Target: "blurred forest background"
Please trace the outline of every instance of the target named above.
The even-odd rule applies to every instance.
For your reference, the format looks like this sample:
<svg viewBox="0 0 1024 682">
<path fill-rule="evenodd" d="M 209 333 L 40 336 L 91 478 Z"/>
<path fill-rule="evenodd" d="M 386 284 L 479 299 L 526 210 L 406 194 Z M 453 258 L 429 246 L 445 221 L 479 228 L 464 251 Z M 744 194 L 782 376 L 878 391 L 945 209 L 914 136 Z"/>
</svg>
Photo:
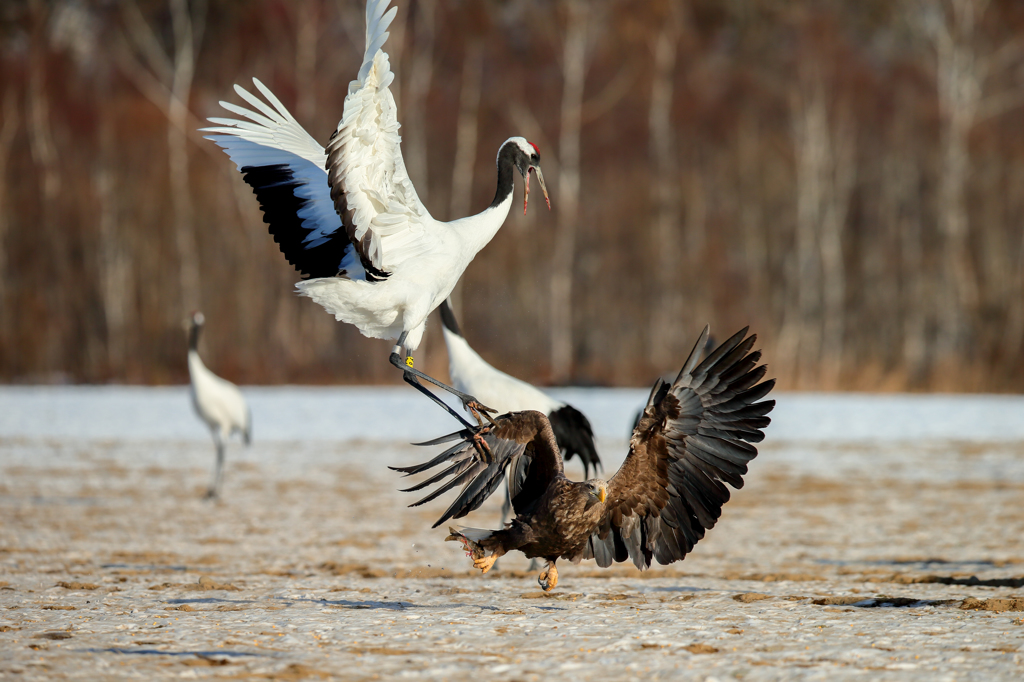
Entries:
<svg viewBox="0 0 1024 682">
<path fill-rule="evenodd" d="M 759 335 L 772 371 L 786 388 L 892 390 L 1021 390 L 1024 375 L 1024 3 L 1014 0 L 400 0 L 389 43 L 407 167 L 425 204 L 439 220 L 476 213 L 494 196 L 496 148 L 510 135 L 522 134 L 539 145 L 554 208 L 549 214 L 537 197 L 525 218 L 517 209 L 464 275 L 457 301 L 467 339 L 494 365 L 539 384 L 642 385 L 679 365 L 705 321 L 719 339 L 748 323 Z M 6 0 L 0 3 L 0 380 L 11 382 L 186 382 L 184 317 L 193 308 L 205 311 L 209 327 L 202 348 L 210 368 L 240 383 L 398 383 L 386 342 L 367 339 L 292 292 L 296 277 L 267 232 L 255 198 L 227 157 L 196 130 L 255 75 L 273 90 L 314 137 L 326 144 L 363 50 L 363 3 L 354 0 Z M 444 377 L 448 361 L 436 319 L 416 363 Z"/>
</svg>

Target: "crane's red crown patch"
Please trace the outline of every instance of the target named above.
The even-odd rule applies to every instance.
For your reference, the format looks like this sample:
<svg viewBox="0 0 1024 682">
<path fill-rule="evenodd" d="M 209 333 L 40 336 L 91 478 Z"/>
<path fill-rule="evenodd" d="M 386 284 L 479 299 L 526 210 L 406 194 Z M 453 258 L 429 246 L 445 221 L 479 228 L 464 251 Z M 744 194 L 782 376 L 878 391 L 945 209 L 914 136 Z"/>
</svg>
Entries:
<svg viewBox="0 0 1024 682">
<path fill-rule="evenodd" d="M 539 156 L 539 149 L 537 145 L 533 143 L 528 141 L 528 145 L 529 143 L 534 149 Z"/>
</svg>

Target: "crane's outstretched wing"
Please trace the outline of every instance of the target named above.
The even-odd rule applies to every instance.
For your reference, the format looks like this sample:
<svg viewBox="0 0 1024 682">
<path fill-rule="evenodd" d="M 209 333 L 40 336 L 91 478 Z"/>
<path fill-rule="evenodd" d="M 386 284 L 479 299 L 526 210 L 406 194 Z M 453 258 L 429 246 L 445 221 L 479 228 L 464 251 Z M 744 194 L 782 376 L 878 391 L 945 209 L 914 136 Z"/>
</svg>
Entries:
<svg viewBox="0 0 1024 682">
<path fill-rule="evenodd" d="M 631 439 L 630 454 L 609 482 L 603 517 L 580 558 L 595 558 L 601 567 L 630 558 L 639 569 L 650 567 L 653 559 L 664 565 L 682 559 L 715 523 L 730 495 L 723 482 L 741 489 L 748 462 L 758 454 L 750 443 L 760 442 L 775 400 L 761 400 L 774 387 L 774 380 L 760 382 L 766 371 L 765 365 L 757 366 L 761 352 L 750 352 L 757 336 L 746 337 L 747 328 L 739 331 L 698 364 L 708 331 L 707 327 L 672 385 L 659 379 Z"/>
<path fill-rule="evenodd" d="M 254 83 L 266 102 L 235 84 L 235 90 L 253 109 L 221 101 L 221 107 L 246 119 L 209 118 L 217 127 L 205 128 L 206 137 L 222 147 L 243 174 L 245 180 L 253 189 L 259 201 L 271 233 L 289 262 L 303 275 L 314 278 L 344 276 L 354 279 L 367 279 L 357 253 L 334 208 L 326 169 L 327 157 L 324 150 L 302 127 L 266 86 L 254 78 Z"/>
<path fill-rule="evenodd" d="M 332 200 L 367 271 L 377 277 L 387 277 L 389 269 L 419 252 L 424 244 L 423 223 L 430 218 L 410 180 L 401 154 L 396 105 L 389 88 L 393 79 L 388 56 L 381 48 L 388 37 L 387 29 L 397 12 L 397 7 L 385 12 L 390 0 L 370 0 L 367 4 L 366 27 L 366 47 L 357 80 L 350 82 L 341 120 L 327 147 L 327 166 Z"/>
<path fill-rule="evenodd" d="M 438 526 L 451 518 L 460 518 L 479 507 L 501 483 L 507 468 L 509 472 L 509 491 L 516 513 L 521 514 L 530 509 L 547 489 L 549 482 L 563 471 L 561 458 L 548 420 L 541 412 L 526 411 L 505 414 L 494 419 L 495 424 L 463 430 L 419 445 L 433 445 L 458 440 L 456 444 L 428 462 L 410 467 L 389 467 L 409 475 L 422 472 L 448 461 L 450 466 L 432 477 L 402 492 L 410 492 L 420 490 L 451 477 L 447 482 L 410 506 L 419 506 L 458 486 L 463 486 L 457 497 L 433 527 Z M 484 446 L 479 445 L 475 438 L 483 442 Z"/>
</svg>

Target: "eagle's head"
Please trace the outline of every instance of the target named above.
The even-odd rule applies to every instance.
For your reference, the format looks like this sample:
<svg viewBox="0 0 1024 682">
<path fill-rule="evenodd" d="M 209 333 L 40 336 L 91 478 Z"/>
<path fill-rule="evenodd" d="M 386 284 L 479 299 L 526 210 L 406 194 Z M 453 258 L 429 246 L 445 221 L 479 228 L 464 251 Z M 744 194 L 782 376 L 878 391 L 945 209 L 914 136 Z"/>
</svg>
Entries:
<svg viewBox="0 0 1024 682">
<path fill-rule="evenodd" d="M 607 484 L 602 479 L 591 479 L 584 482 L 585 489 L 587 496 L 587 508 L 598 502 L 604 503 L 607 496 Z"/>
</svg>

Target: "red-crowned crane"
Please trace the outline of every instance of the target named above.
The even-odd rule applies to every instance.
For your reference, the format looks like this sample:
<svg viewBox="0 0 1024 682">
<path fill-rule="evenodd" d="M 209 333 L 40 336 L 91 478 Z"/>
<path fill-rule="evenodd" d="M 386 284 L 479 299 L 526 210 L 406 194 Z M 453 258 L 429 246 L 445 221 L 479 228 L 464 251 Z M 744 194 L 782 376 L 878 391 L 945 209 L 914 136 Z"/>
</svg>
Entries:
<svg viewBox="0 0 1024 682">
<path fill-rule="evenodd" d="M 314 300 L 341 321 L 355 325 L 367 337 L 398 340 L 389 358 L 408 382 L 465 424 L 465 419 L 419 383 L 422 378 L 458 396 L 480 422 L 479 412 L 489 412 L 473 396 L 460 392 L 413 368 L 412 353 L 421 342 L 429 313 L 445 300 L 474 256 L 490 241 L 506 219 L 512 203 L 515 171 L 525 179 L 524 213 L 528 199 L 530 171 L 534 172 L 547 201 L 547 194 L 536 146 L 521 137 L 511 137 L 500 146 L 497 156 L 497 188 L 492 204 L 478 214 L 449 222 L 435 221 L 420 200 L 406 170 L 401 152 L 396 106 L 389 86 L 394 78 L 387 54 L 382 49 L 397 8 L 386 11 L 390 0 L 367 1 L 365 53 L 357 78 L 349 84 L 342 117 L 325 150 L 310 136 L 265 85 L 252 79 L 265 101 L 236 85 L 235 90 L 253 109 L 221 101 L 221 106 L 244 119 L 209 118 L 217 127 L 203 129 L 230 156 L 256 194 L 273 237 L 287 259 L 306 278 L 296 284 L 299 293 Z"/>
<path fill-rule="evenodd" d="M 251 443 L 251 414 L 242 393 L 236 385 L 216 375 L 206 367 L 198 353 L 198 340 L 205 321 L 202 312 L 194 312 L 190 319 L 188 363 L 191 382 L 191 396 L 196 413 L 209 426 L 216 448 L 216 462 L 213 478 L 206 494 L 207 499 L 218 497 L 221 483 L 226 442 L 233 433 L 240 433 L 246 446 Z"/>
</svg>

